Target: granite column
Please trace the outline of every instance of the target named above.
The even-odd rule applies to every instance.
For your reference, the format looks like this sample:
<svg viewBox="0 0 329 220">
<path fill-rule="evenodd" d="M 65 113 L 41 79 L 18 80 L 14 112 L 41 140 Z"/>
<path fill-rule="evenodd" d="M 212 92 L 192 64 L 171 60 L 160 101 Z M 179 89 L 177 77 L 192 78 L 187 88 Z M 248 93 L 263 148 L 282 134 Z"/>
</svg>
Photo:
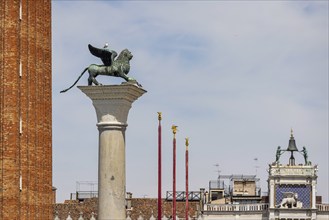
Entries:
<svg viewBox="0 0 329 220">
<path fill-rule="evenodd" d="M 97 117 L 97 125 L 99 132 L 99 152 L 98 175 L 98 219 L 101 220 L 121 220 L 126 218 L 126 202 L 125 198 L 126 190 L 126 174 L 125 151 L 125 132 L 127 125 L 127 119 L 129 111 L 133 102 L 143 95 L 146 91 L 140 87 L 129 83 L 124 83 L 120 85 L 100 86 L 79 86 L 78 88 L 83 92 L 91 99 L 96 111 Z"/>
</svg>

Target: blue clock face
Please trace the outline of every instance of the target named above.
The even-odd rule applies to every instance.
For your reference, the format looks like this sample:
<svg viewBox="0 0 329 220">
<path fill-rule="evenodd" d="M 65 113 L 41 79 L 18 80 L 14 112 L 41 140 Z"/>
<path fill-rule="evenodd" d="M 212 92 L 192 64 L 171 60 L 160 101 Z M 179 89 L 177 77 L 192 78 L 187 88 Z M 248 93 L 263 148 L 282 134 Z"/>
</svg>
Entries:
<svg viewBox="0 0 329 220">
<path fill-rule="evenodd" d="M 283 200 L 285 198 L 289 197 L 290 194 L 297 195 L 297 200 L 301 206 L 301 208 L 311 208 L 311 185 L 276 185 L 275 190 L 275 201 L 276 205 L 280 204 Z"/>
</svg>

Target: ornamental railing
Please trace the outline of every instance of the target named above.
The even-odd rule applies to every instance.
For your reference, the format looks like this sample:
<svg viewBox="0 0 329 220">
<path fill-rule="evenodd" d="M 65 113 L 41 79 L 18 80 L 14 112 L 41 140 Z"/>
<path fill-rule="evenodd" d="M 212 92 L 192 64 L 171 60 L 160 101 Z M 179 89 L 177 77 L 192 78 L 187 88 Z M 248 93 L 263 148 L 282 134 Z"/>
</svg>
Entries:
<svg viewBox="0 0 329 220">
<path fill-rule="evenodd" d="M 199 201 L 201 197 L 201 195 L 200 191 L 189 191 L 188 194 L 188 200 L 191 201 Z M 176 200 L 179 201 L 185 201 L 186 199 L 186 192 L 184 191 L 176 191 Z M 173 192 L 171 191 L 167 191 L 166 194 L 166 200 L 168 201 L 172 201 L 173 199 Z"/>
<path fill-rule="evenodd" d="M 316 204 L 317 211 L 320 212 L 329 212 L 329 204 Z"/>
<path fill-rule="evenodd" d="M 204 208 L 204 211 L 217 212 L 240 212 L 244 211 L 243 212 L 249 211 L 247 212 L 260 212 L 267 211 L 269 206 L 268 203 L 259 203 L 255 204 L 206 204 Z"/>
</svg>

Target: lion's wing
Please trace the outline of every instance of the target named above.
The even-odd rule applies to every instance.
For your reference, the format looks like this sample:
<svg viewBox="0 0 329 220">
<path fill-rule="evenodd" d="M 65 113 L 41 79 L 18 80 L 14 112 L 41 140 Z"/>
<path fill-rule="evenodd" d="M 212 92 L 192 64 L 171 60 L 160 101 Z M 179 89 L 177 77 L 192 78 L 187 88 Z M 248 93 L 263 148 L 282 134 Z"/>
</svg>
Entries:
<svg viewBox="0 0 329 220">
<path fill-rule="evenodd" d="M 90 50 L 91 54 L 97 57 L 101 58 L 102 62 L 103 60 L 104 65 L 109 66 L 111 66 L 112 62 L 111 58 L 112 54 L 109 50 L 97 48 L 92 46 L 91 44 L 88 44 L 89 52 Z"/>
<path fill-rule="evenodd" d="M 292 192 L 285 192 L 283 193 L 285 198 L 293 198 L 294 197 L 294 193 Z"/>
</svg>

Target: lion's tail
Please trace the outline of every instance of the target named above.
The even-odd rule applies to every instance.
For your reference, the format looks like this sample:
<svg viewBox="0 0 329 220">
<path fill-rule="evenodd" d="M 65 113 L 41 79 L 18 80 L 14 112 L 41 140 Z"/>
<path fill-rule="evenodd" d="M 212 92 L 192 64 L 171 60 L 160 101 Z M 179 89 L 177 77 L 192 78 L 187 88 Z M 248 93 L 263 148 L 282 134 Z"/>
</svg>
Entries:
<svg viewBox="0 0 329 220">
<path fill-rule="evenodd" d="M 73 85 L 66 89 L 59 92 L 62 93 L 67 92 L 69 90 L 74 86 L 75 86 L 78 81 L 79 81 L 82 76 L 88 69 L 88 67 L 86 67 L 83 72 L 82 72 L 78 78 L 74 83 Z"/>
</svg>

